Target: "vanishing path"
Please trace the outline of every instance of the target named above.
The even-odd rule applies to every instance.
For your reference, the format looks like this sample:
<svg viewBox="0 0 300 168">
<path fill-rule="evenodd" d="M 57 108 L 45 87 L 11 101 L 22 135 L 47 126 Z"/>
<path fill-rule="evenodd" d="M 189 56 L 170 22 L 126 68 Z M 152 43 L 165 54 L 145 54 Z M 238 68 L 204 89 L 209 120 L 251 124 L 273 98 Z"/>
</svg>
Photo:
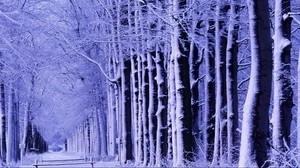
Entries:
<svg viewBox="0 0 300 168">
<path fill-rule="evenodd" d="M 64 152 L 48 152 L 43 154 L 37 155 L 27 156 L 27 160 L 23 161 L 26 163 L 22 166 L 19 167 L 21 168 L 34 168 L 33 164 L 35 159 L 42 160 L 60 160 L 75 159 L 84 158 L 81 155 L 72 153 Z M 99 161 L 94 164 L 94 168 L 103 167 L 120 167 L 118 162 L 113 161 L 107 162 Z M 92 165 L 88 163 L 86 164 L 75 165 L 65 166 L 51 166 L 51 168 L 60 168 L 65 167 L 63 168 L 69 167 L 73 167 L 90 168 L 91 166 Z M 43 168 L 47 168 L 46 166 L 44 167 L 40 167 Z"/>
</svg>

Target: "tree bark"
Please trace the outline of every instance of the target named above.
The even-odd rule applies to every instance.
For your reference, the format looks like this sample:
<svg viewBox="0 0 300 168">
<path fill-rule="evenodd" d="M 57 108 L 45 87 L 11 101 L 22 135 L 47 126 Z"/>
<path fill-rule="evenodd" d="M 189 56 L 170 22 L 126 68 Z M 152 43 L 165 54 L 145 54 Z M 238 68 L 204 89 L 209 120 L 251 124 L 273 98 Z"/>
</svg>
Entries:
<svg viewBox="0 0 300 168">
<path fill-rule="evenodd" d="M 156 145 L 156 166 L 161 166 L 162 164 L 162 159 L 167 156 L 167 151 L 168 145 L 172 146 L 170 145 L 172 144 L 167 144 L 167 134 L 168 136 L 167 127 L 167 92 L 165 78 L 166 80 L 166 73 L 164 68 L 164 64 L 163 60 L 164 56 L 159 50 L 158 45 L 156 45 L 156 55 L 155 59 L 156 65 L 156 71 L 157 75 L 156 79 L 158 88 L 157 92 L 158 94 L 158 106 L 156 114 L 157 118 L 157 133 L 156 138 L 157 136 Z"/>
<path fill-rule="evenodd" d="M 193 157 L 194 141 L 193 142 L 192 127 L 193 123 L 191 107 L 191 95 L 189 73 L 189 52 L 187 49 L 189 45 L 187 32 L 185 32 L 183 25 L 177 22 L 184 16 L 183 10 L 186 4 L 186 1 L 183 1 L 173 0 L 173 12 L 175 12 L 173 22 L 174 24 L 173 29 L 173 33 L 171 36 L 171 40 L 172 48 L 171 55 L 174 59 L 174 73 L 175 79 L 176 101 L 176 128 L 177 134 L 176 138 L 177 144 L 177 161 L 176 166 L 184 166 L 186 161 L 191 161 Z"/>
<path fill-rule="evenodd" d="M 143 165 L 145 166 L 148 164 L 149 160 L 149 120 L 148 116 L 149 102 L 149 76 L 148 72 L 149 72 L 148 68 L 148 64 L 146 56 L 146 53 L 145 53 L 141 55 L 142 61 L 142 88 L 143 106 L 142 110 L 143 118 L 143 159 Z"/>
<path fill-rule="evenodd" d="M 226 82 L 227 106 L 227 147 L 228 151 L 227 160 L 229 164 L 236 163 L 238 154 L 236 148 L 237 148 L 238 136 L 237 127 L 238 129 L 238 105 L 237 82 L 237 66 L 238 46 L 237 42 L 238 38 L 239 25 L 238 21 L 239 21 L 240 0 L 233 0 L 230 5 L 230 17 L 229 21 L 227 41 L 226 64 L 226 78 L 227 84 Z"/>
<path fill-rule="evenodd" d="M 274 67 L 273 71 L 274 93 L 274 104 L 272 116 L 273 134 L 273 146 L 275 149 L 273 151 L 276 156 L 278 156 L 289 149 L 290 145 L 290 130 L 292 118 L 292 114 L 291 112 L 293 105 L 293 93 L 291 85 L 291 56 L 290 51 L 291 47 L 291 43 L 290 39 L 291 35 L 291 18 L 287 18 L 283 19 L 283 15 L 290 12 L 290 0 L 275 0 L 275 23 L 274 46 Z M 280 162 L 278 166 L 282 165 Z"/>
<path fill-rule="evenodd" d="M 214 138 L 215 134 L 214 130 L 215 126 L 215 116 L 214 118 L 216 106 L 215 105 L 215 72 L 214 67 L 215 69 L 214 52 L 214 34 L 215 30 L 213 24 L 214 26 L 214 21 L 208 18 L 206 30 L 207 30 L 206 35 L 205 58 L 204 56 L 205 66 L 205 73 L 204 90 L 205 94 L 204 121 L 205 125 L 204 130 L 205 128 L 204 135 L 204 143 L 205 147 L 204 148 L 206 156 L 206 160 L 211 163 L 213 158 L 214 142 Z"/>
<path fill-rule="evenodd" d="M 132 140 L 132 132 L 131 123 L 132 125 L 131 116 L 131 99 L 130 78 L 130 73 L 131 67 L 130 60 L 126 60 L 124 57 L 121 61 L 121 67 L 122 71 L 121 80 L 122 100 L 122 117 L 121 115 L 122 121 L 122 148 L 121 161 L 122 163 L 126 163 L 131 160 L 133 159 Z"/>
<path fill-rule="evenodd" d="M 195 142 L 194 146 L 196 147 L 195 152 L 196 157 L 198 157 L 200 145 L 199 147 L 197 143 L 201 140 L 200 139 L 199 118 L 200 114 L 199 108 L 200 104 L 199 87 L 199 69 L 201 62 L 199 55 L 199 50 L 197 45 L 196 45 L 194 40 L 192 40 L 189 47 L 189 62 L 190 66 L 189 68 L 190 74 L 190 78 L 191 98 L 191 107 L 193 118 L 193 130 L 194 142 Z M 197 25 L 199 24 L 198 21 L 194 21 L 190 24 L 192 24 L 192 30 L 193 38 L 191 39 L 195 39 L 196 29 Z M 195 15 L 195 12 L 191 13 Z"/>
<path fill-rule="evenodd" d="M 12 85 L 11 83 L 9 86 L 8 92 L 7 111 L 7 136 L 6 149 L 7 147 L 6 160 L 7 158 L 6 163 L 9 165 L 11 165 L 16 162 L 14 155 L 15 149 L 14 139 L 16 138 L 14 132 L 14 121 L 14 107 L 13 92 L 14 92 L 12 88 L 11 89 Z"/>
<path fill-rule="evenodd" d="M 156 115 L 157 107 L 157 84 L 155 80 L 156 76 L 156 67 L 155 67 L 153 59 L 155 56 L 156 52 L 154 51 L 155 52 L 147 53 L 148 71 L 149 75 L 149 106 L 148 110 L 149 126 L 149 165 L 152 166 L 154 165 L 155 161 L 155 151 L 156 147 L 155 147 L 157 127 L 157 119 Z"/>
<path fill-rule="evenodd" d="M 225 111 L 226 103 L 226 81 L 224 77 L 226 75 L 226 71 L 224 62 L 226 61 L 226 37 L 224 36 L 225 28 L 224 22 L 225 24 L 226 15 L 225 2 L 221 2 L 220 0 L 217 0 L 215 15 L 215 67 L 216 95 L 216 100 L 215 123 L 215 130 L 214 145 L 213 164 L 218 164 L 219 160 L 223 160 L 225 153 L 224 149 L 227 149 L 226 145 L 226 130 L 227 132 L 226 125 L 226 109 Z"/>
<path fill-rule="evenodd" d="M 1 119 L 1 126 L 0 124 L 1 130 L 1 142 L 0 140 L 1 147 L 0 152 L 1 150 L 1 158 L 3 162 L 6 162 L 6 154 L 7 150 L 6 145 L 7 136 L 6 135 L 7 131 L 6 129 L 7 119 L 5 109 L 5 88 L 3 83 L 0 84 L 1 103 L 0 101 Z"/>
<path fill-rule="evenodd" d="M 272 42 L 270 33 L 269 12 L 268 0 L 247 0 L 249 14 L 251 51 L 251 69 L 249 85 L 244 108 L 242 128 L 241 143 L 239 165 L 241 167 L 252 167 L 254 166 L 265 167 L 269 165 L 264 163 L 268 158 L 267 154 L 268 150 L 267 139 L 269 136 L 269 112 L 272 77 Z"/>
</svg>

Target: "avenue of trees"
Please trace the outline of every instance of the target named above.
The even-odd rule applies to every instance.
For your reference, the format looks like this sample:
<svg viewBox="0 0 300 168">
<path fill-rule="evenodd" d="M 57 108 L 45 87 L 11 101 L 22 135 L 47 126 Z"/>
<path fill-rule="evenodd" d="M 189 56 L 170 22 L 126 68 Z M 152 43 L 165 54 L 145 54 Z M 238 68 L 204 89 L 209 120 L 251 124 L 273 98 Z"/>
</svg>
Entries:
<svg viewBox="0 0 300 168">
<path fill-rule="evenodd" d="M 122 164 L 132 164 L 136 166 L 204 166 L 229 166 L 252 167 L 282 166 L 299 167 L 300 129 L 300 89 L 300 64 L 299 57 L 300 3 L 296 0 L 203 0 L 16 0 L 8 1 L 2 0 L 0 5 L 0 159 L 3 165 L 13 165 L 22 160 L 26 154 L 34 152 L 39 153 L 47 151 L 50 144 L 66 144 L 66 151 L 94 157 L 99 160 L 117 160 Z"/>
</svg>

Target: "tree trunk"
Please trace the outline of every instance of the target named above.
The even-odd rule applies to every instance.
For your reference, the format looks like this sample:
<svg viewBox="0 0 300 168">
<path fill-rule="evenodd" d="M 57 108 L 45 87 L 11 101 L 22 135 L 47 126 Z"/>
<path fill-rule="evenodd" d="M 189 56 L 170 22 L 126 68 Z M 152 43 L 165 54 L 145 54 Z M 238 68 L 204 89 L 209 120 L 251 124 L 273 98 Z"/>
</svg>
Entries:
<svg viewBox="0 0 300 168">
<path fill-rule="evenodd" d="M 215 128 L 214 147 L 214 151 L 212 164 L 218 164 L 218 162 L 223 153 L 223 148 L 227 146 L 223 146 L 224 140 L 223 136 L 224 122 L 226 122 L 226 119 L 224 119 L 224 113 L 226 114 L 225 108 L 226 104 L 226 100 L 225 98 L 226 94 L 226 90 L 225 89 L 226 83 L 224 80 L 223 76 L 226 76 L 225 71 L 226 70 L 224 64 L 226 56 L 225 50 L 226 42 L 224 44 L 224 39 L 222 35 L 224 30 L 224 21 L 226 13 L 224 10 L 224 3 L 219 0 L 217 0 L 215 16 L 215 67 L 216 79 L 215 77 L 216 85 L 216 100 L 215 123 Z"/>
<path fill-rule="evenodd" d="M 142 112 L 143 116 L 143 157 L 143 165 L 145 166 L 148 164 L 149 160 L 149 120 L 148 116 L 149 100 L 149 78 L 148 73 L 149 71 L 147 67 L 148 65 L 146 57 L 146 54 L 142 54 L 142 71 L 142 88 L 143 106 Z"/>
<path fill-rule="evenodd" d="M 196 148 L 194 152 L 195 152 L 195 156 L 198 157 L 199 151 L 200 146 L 197 144 L 200 140 L 199 118 L 200 114 L 199 108 L 200 104 L 199 89 L 199 69 L 201 61 L 199 57 L 199 50 L 194 41 L 195 40 L 192 40 L 189 47 L 189 62 L 190 66 L 189 68 L 190 74 L 191 102 L 191 107 L 193 118 L 193 130 L 194 140 L 195 144 L 194 145 Z M 192 24 L 192 34 L 196 33 L 195 29 L 196 29 L 198 22 L 199 21 L 193 21 Z M 196 38 L 194 37 L 194 35 L 192 39 Z M 195 12 L 192 13 L 195 14 Z"/>
<path fill-rule="evenodd" d="M 293 106 L 293 93 L 291 85 L 291 56 L 290 52 L 291 46 L 290 38 L 291 34 L 291 18 L 287 18 L 283 19 L 283 15 L 290 12 L 290 0 L 275 0 L 275 23 L 274 46 L 274 67 L 273 71 L 274 91 L 274 104 L 272 116 L 273 134 L 273 146 L 276 150 L 272 150 L 277 157 L 289 149 L 290 145 L 290 126 L 292 119 L 292 115 L 291 111 Z M 283 163 L 279 163 L 278 167 L 279 166 Z"/>
<path fill-rule="evenodd" d="M 299 128 L 300 124 L 300 110 L 297 110 L 297 148 L 300 149 L 300 126 Z M 297 87 L 300 88 L 300 61 L 298 61 L 297 74 L 297 78 L 298 78 L 297 80 L 298 84 L 297 82 Z M 298 91 L 297 96 L 298 94 L 297 101 L 297 109 L 300 109 L 300 89 L 298 89 Z M 299 53 L 298 60 L 300 60 L 300 50 Z"/>
<path fill-rule="evenodd" d="M 170 58 L 169 69 L 169 73 L 168 80 L 169 88 L 168 92 L 169 96 L 169 102 L 168 106 L 169 110 L 168 109 L 171 120 L 172 140 L 172 144 L 173 160 L 173 166 L 176 166 L 177 158 L 177 138 L 176 119 L 176 97 L 175 82 L 174 61 L 174 57 L 172 57 Z"/>
<path fill-rule="evenodd" d="M 139 94 L 138 98 L 139 102 L 138 107 L 139 111 L 138 109 L 138 145 L 137 150 L 138 154 L 137 159 L 137 164 L 140 164 L 142 162 L 143 158 L 143 139 L 143 105 L 142 88 L 142 65 L 141 56 L 138 56 L 138 78 Z"/>
<path fill-rule="evenodd" d="M 121 114 L 122 122 L 122 151 L 119 152 L 123 153 L 121 155 L 121 161 L 122 163 L 126 163 L 131 160 L 133 159 L 132 141 L 131 116 L 131 100 L 130 79 L 130 69 L 131 71 L 130 64 L 130 60 L 126 60 L 124 57 L 121 61 L 121 67 L 122 71 L 121 80 L 122 100 L 122 116 Z"/>
<path fill-rule="evenodd" d="M 138 81 L 137 61 L 137 56 L 132 53 L 132 50 L 131 52 L 131 73 L 132 73 L 131 77 L 132 83 L 132 88 L 133 94 L 132 92 L 133 98 L 132 96 L 133 112 L 133 120 L 134 128 L 133 126 L 134 134 L 134 149 L 135 159 L 137 159 L 138 155 L 137 156 L 138 152 L 137 150 L 138 144 L 138 117 L 139 111 L 138 106 L 139 102 L 138 98 L 139 94 Z"/>
<path fill-rule="evenodd" d="M 116 95 L 116 86 L 113 86 L 116 84 L 109 83 L 108 96 L 109 105 L 108 116 L 109 116 L 107 120 L 108 124 L 108 155 L 111 156 L 115 156 L 117 149 L 116 143 L 117 133 L 117 119 L 116 115 L 118 107 L 117 109 L 118 102 L 117 104 L 118 98 L 114 95 Z M 114 76 L 114 60 L 113 56 L 110 56 L 109 59 L 109 76 L 112 77 Z M 110 53 L 111 55 L 114 53 Z"/>
<path fill-rule="evenodd" d="M 176 138 L 177 144 L 177 161 L 176 166 L 184 166 L 186 161 L 191 161 L 193 157 L 194 141 L 193 142 L 192 128 L 193 122 L 191 108 L 191 95 L 189 73 L 189 52 L 187 49 L 189 45 L 188 40 L 188 36 L 184 29 L 183 25 L 177 22 L 182 18 L 179 17 L 184 17 L 183 10 L 186 4 L 186 1 L 183 1 L 173 0 L 173 11 L 175 12 L 173 21 L 174 25 L 173 29 L 173 33 L 171 37 L 172 52 L 170 56 L 174 58 L 174 73 L 175 79 L 176 101 L 176 126 L 177 134 Z"/>
<path fill-rule="evenodd" d="M 14 127 L 14 147 L 15 149 L 13 154 L 16 162 L 20 160 L 20 116 L 19 97 L 19 93 L 18 91 L 14 89 L 13 96 L 14 96 L 13 99 L 14 100 L 13 104 L 14 116 L 14 123 L 13 121 Z M 19 90 L 20 90 L 20 87 L 16 88 Z"/>
<path fill-rule="evenodd" d="M 1 126 L 0 124 L 1 130 L 1 135 L 0 133 L 1 139 L 0 138 L 1 142 L 0 140 L 1 147 L 0 152 L 1 150 L 1 158 L 3 162 L 6 162 L 6 155 L 7 151 L 6 144 L 7 137 L 6 134 L 7 132 L 6 127 L 7 121 L 5 109 L 5 88 L 3 83 L 1 83 L 0 86 L 0 91 L 1 96 L 0 98 L 1 100 L 0 104 L 1 116 Z"/>
<path fill-rule="evenodd" d="M 158 101 L 158 106 L 156 114 L 157 118 L 157 133 L 156 138 L 157 136 L 156 145 L 156 161 L 155 165 L 160 167 L 162 164 L 162 158 L 166 157 L 168 145 L 172 146 L 171 144 L 167 144 L 167 134 L 168 136 L 167 127 L 167 92 L 165 78 L 166 80 L 166 73 L 164 67 L 164 61 L 163 63 L 164 56 L 160 51 L 159 53 L 159 48 L 157 44 L 156 46 L 156 55 L 155 59 L 156 67 L 156 72 L 157 76 L 156 78 L 158 89 L 157 87 Z"/>
<path fill-rule="evenodd" d="M 143 153 L 144 155 L 143 146 L 144 142 L 143 131 L 144 131 L 143 124 L 143 104 L 142 87 L 142 74 L 143 68 L 142 63 L 142 59 L 140 54 L 141 50 L 141 46 L 138 44 L 136 45 L 137 55 L 137 68 L 138 78 L 137 76 L 138 84 L 138 118 L 137 123 L 138 121 L 137 142 L 138 140 L 136 164 L 139 165 L 142 163 L 143 159 Z M 135 26 L 135 32 L 137 36 L 138 36 L 136 40 L 140 42 L 142 38 L 137 35 L 141 32 L 139 25 L 140 25 L 139 20 L 141 9 L 140 5 L 138 1 L 134 1 L 135 9 L 137 9 L 134 14 L 135 16 L 134 24 Z"/>
<path fill-rule="evenodd" d="M 226 97 L 226 78 L 223 76 L 226 76 L 226 67 L 224 63 L 226 62 L 226 48 L 227 44 L 226 31 L 225 23 L 227 18 L 226 19 L 227 5 L 223 1 L 217 0 L 217 3 L 215 19 L 215 64 L 216 80 L 215 78 L 216 84 L 216 102 L 215 125 L 214 149 L 213 164 L 217 164 L 221 159 L 221 161 L 226 160 L 226 156 L 227 150 L 227 117 L 226 104 L 227 106 Z"/>
<path fill-rule="evenodd" d="M 103 112 L 104 110 L 103 108 L 101 109 L 102 108 L 98 109 L 97 113 L 97 117 L 100 124 L 99 123 L 100 135 L 100 141 L 101 139 L 100 148 L 101 150 L 100 151 L 101 157 L 106 157 L 107 155 L 107 141 L 106 136 L 107 132 L 104 124 L 106 123 L 105 116 Z M 100 100 L 100 102 L 103 102 L 103 100 Z M 102 110 L 102 115 L 101 113 Z"/>
<path fill-rule="evenodd" d="M 149 166 L 153 166 L 155 163 L 155 144 L 156 140 L 157 124 L 156 112 L 157 110 L 157 84 L 155 80 L 156 76 L 156 67 L 155 67 L 153 59 L 154 58 L 155 58 L 156 53 L 155 51 L 150 53 L 148 51 L 147 56 L 148 67 L 149 79 L 149 106 L 148 110 L 149 126 Z"/>
<path fill-rule="evenodd" d="M 14 121 L 14 108 L 13 92 L 14 92 L 12 88 L 11 87 L 12 85 L 10 84 L 9 86 L 8 93 L 7 118 L 7 136 L 6 149 L 7 147 L 6 160 L 7 158 L 6 163 L 9 165 L 11 165 L 16 162 L 14 155 L 15 150 L 14 139 L 16 138 L 14 132 Z"/>
<path fill-rule="evenodd" d="M 237 69 L 238 43 L 237 45 L 239 26 L 239 10 L 240 0 L 232 0 L 230 7 L 230 17 L 229 21 L 227 41 L 226 64 L 226 78 L 227 84 L 226 82 L 227 105 L 227 147 L 228 151 L 227 160 L 229 164 L 236 163 L 238 154 L 236 148 L 237 148 L 238 136 L 237 127 L 238 129 L 238 105 L 237 82 Z"/>
<path fill-rule="evenodd" d="M 24 110 L 23 131 L 22 139 L 21 144 L 21 166 L 23 161 L 23 156 L 25 156 L 26 148 L 26 141 L 28 137 L 27 138 L 28 129 L 29 123 L 28 125 L 29 119 L 29 103 L 27 102 L 25 102 Z"/>
<path fill-rule="evenodd" d="M 268 150 L 267 139 L 269 135 L 269 112 L 272 77 L 272 42 L 270 33 L 269 12 L 268 0 L 247 0 L 249 14 L 251 51 L 251 69 L 249 85 L 243 111 L 244 111 L 243 116 L 241 143 L 239 165 L 240 167 L 267 166 L 269 165 L 264 163 L 268 158 L 267 154 Z"/>
<path fill-rule="evenodd" d="M 205 74 L 204 89 L 205 95 L 204 124 L 205 122 L 204 130 L 205 128 L 204 135 L 204 140 L 206 159 L 208 162 L 212 162 L 213 157 L 214 143 L 214 137 L 215 131 L 214 133 L 215 125 L 215 116 L 214 118 L 216 106 L 215 105 L 215 71 L 214 50 L 214 31 L 215 33 L 214 26 L 214 21 L 208 18 L 206 30 L 207 30 L 206 35 L 205 58 L 204 56 L 205 66 Z"/>
</svg>

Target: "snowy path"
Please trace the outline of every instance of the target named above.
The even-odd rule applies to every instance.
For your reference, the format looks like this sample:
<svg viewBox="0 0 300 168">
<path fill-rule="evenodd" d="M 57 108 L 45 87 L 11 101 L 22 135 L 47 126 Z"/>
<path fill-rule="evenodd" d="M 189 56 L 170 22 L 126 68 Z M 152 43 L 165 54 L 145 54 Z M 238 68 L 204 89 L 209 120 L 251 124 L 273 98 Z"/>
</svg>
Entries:
<svg viewBox="0 0 300 168">
<path fill-rule="evenodd" d="M 39 155 L 31 156 L 31 162 L 36 159 L 41 160 L 58 160 L 71 159 L 75 159 L 84 158 L 78 154 L 63 152 L 49 152 Z M 118 162 L 113 161 L 109 162 L 107 162 L 99 161 L 94 164 L 94 168 L 103 167 L 120 167 Z M 90 168 L 91 166 L 92 165 L 88 163 L 86 164 L 75 165 L 65 166 L 51 166 L 51 168 L 64 168 L 73 167 Z M 35 167 L 31 165 L 33 164 L 27 164 L 29 165 L 20 166 L 20 168 L 33 168 Z M 40 167 L 43 168 L 47 168 L 45 167 Z M 49 166 L 47 167 L 49 168 Z"/>
</svg>

